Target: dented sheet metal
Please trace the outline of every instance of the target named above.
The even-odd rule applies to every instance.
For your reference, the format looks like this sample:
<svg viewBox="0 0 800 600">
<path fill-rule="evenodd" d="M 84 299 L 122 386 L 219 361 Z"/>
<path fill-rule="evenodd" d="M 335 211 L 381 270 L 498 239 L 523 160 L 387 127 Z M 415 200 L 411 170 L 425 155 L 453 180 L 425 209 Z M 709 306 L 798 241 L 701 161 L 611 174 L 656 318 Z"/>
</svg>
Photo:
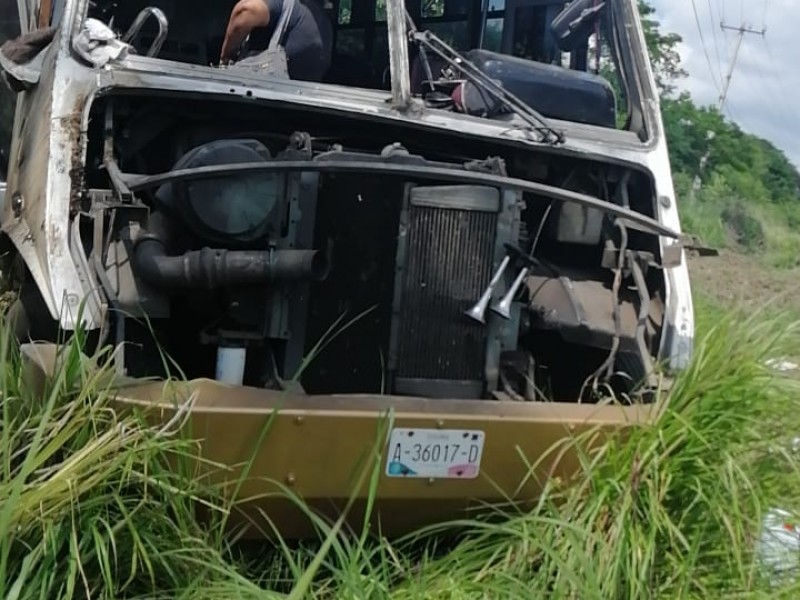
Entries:
<svg viewBox="0 0 800 600">
<path fill-rule="evenodd" d="M 306 517 L 280 491 L 283 484 L 312 507 L 334 515 L 353 493 L 360 504 L 375 501 L 374 520 L 384 535 L 400 535 L 421 526 L 467 516 L 469 512 L 493 503 L 517 502 L 522 508 L 535 502 L 547 480 L 556 476 L 564 482 L 581 470 L 580 453 L 597 446 L 605 436 L 625 435 L 628 430 L 658 418 L 661 405 L 589 405 L 569 403 L 478 402 L 467 400 L 441 400 L 365 394 L 311 396 L 232 386 L 209 380 L 150 383 L 119 379 L 117 384 L 109 383 L 118 411 L 141 410 L 156 428 L 185 420 L 185 428 L 201 441 L 201 457 L 210 464 L 225 466 L 208 475 L 218 484 L 237 482 L 242 465 L 250 464 L 250 471 L 239 492 L 239 499 L 256 498 L 241 505 L 243 514 L 254 524 L 264 525 L 263 516 L 267 513 L 285 537 L 314 535 Z M 470 479 L 410 479 L 387 476 L 389 430 L 402 427 L 423 430 L 457 429 L 482 431 L 485 437 L 480 476 Z M 40 388 L 57 367 L 59 356 L 56 346 L 27 344 L 22 348 L 28 380 Z M 370 489 L 354 490 L 355 473 L 373 460 L 380 460 L 381 470 L 375 497 L 369 499 Z M 251 527 L 248 536 L 259 536 L 257 527 Z M 263 443 L 256 449 L 252 444 L 263 437 Z"/>
</svg>

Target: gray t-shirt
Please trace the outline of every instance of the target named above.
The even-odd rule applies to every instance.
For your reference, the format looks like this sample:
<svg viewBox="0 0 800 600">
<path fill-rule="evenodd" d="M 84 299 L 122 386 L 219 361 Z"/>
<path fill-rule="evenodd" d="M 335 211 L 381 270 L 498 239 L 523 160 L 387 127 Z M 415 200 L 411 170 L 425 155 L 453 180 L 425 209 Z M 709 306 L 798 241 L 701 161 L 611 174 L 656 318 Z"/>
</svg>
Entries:
<svg viewBox="0 0 800 600">
<path fill-rule="evenodd" d="M 332 31 L 330 23 L 321 4 L 321 0 L 295 0 L 291 16 L 288 21 L 282 43 L 287 54 L 289 75 L 291 79 L 313 81 L 320 81 L 330 66 L 332 47 Z M 284 5 L 284 0 L 264 0 L 270 12 L 270 23 L 267 29 L 268 40 L 272 35 L 276 25 L 280 19 Z"/>
</svg>

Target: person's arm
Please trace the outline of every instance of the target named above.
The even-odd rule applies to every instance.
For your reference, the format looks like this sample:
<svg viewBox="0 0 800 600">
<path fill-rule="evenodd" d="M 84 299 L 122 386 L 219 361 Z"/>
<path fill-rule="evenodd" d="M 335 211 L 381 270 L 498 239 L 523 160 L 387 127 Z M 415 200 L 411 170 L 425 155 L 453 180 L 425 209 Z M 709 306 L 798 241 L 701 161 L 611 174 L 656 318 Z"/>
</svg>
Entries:
<svg viewBox="0 0 800 600">
<path fill-rule="evenodd" d="M 244 40 L 255 28 L 268 26 L 270 22 L 270 12 L 264 0 L 239 0 L 232 11 L 226 31 L 221 53 L 221 63 L 225 62 L 232 58 L 232 54 L 239 48 Z"/>
</svg>

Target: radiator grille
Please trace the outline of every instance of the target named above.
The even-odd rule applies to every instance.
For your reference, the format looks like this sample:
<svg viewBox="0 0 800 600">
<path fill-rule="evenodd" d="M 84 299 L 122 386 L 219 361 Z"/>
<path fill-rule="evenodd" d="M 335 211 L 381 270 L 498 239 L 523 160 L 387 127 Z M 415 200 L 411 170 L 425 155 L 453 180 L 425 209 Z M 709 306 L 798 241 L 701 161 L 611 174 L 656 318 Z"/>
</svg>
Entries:
<svg viewBox="0 0 800 600">
<path fill-rule="evenodd" d="M 411 204 L 408 210 L 406 274 L 402 281 L 402 299 L 399 315 L 397 377 L 405 379 L 421 379 L 463 381 L 480 381 L 484 379 L 485 347 L 485 332 L 483 327 L 463 315 L 478 299 L 491 278 L 498 213 L 475 210 L 463 210 Z"/>
</svg>

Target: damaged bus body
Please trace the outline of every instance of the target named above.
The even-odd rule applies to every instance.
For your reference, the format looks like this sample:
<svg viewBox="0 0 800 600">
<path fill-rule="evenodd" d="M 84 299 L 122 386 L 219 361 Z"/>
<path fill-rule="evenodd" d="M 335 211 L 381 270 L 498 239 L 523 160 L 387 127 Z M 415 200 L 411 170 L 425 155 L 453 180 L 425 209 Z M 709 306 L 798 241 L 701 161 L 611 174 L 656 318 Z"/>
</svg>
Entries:
<svg viewBox="0 0 800 600">
<path fill-rule="evenodd" d="M 382 451 L 376 509 L 386 534 L 456 515 L 485 502 L 534 499 L 544 477 L 569 474 L 578 459 L 569 451 L 542 459 L 555 444 L 590 428 L 615 432 L 653 418 L 659 382 L 685 366 L 691 355 L 694 323 L 687 268 L 656 91 L 635 0 L 551 0 L 335 0 L 326 4 L 334 38 L 330 69 L 321 83 L 291 80 L 279 53 L 259 54 L 256 62 L 217 65 L 223 34 L 233 3 L 174 0 L 19 0 L 24 34 L 46 36 L 40 52 L 23 66 L 28 78 L 6 71 L 19 89 L 2 230 L 17 256 L 19 297 L 13 311 L 26 357 L 45 374 L 56 359 L 56 332 L 85 328 L 96 346 L 116 348 L 120 404 L 159 406 L 164 420 L 187 402 L 193 433 L 201 437 L 204 457 L 232 468 L 254 458 L 241 494 L 292 530 L 289 503 L 269 494 L 285 484 L 314 507 L 340 506 L 353 492 L 354 474 L 376 446 Z"/>
</svg>

